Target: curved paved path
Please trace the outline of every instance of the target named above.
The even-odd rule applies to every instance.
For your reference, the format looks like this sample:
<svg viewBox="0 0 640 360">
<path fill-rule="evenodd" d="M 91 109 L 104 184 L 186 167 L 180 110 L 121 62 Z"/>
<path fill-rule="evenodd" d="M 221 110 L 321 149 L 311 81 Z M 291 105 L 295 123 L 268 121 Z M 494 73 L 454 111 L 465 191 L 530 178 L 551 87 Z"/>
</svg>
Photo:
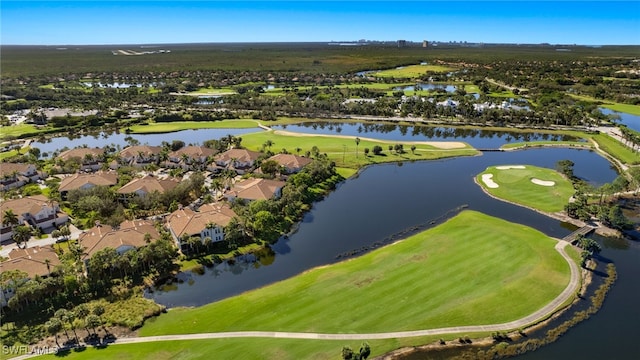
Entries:
<svg viewBox="0 0 640 360">
<path fill-rule="evenodd" d="M 570 279 L 569 283 L 559 296 L 539 310 L 523 318 L 510 322 L 498 324 L 453 327 L 407 331 L 376 333 L 340 334 L 286 332 L 264 331 L 245 331 L 166 335 L 143 337 L 119 338 L 109 345 L 186 340 L 237 338 L 278 338 L 320 340 L 366 340 L 400 338 L 463 333 L 504 331 L 521 328 L 544 318 L 556 311 L 561 305 L 575 294 L 580 283 L 580 272 L 577 266 L 564 250 L 569 243 L 559 239 L 555 249 L 563 256 L 570 266 Z M 14 360 L 26 359 L 38 355 L 28 354 L 14 358 Z"/>
</svg>

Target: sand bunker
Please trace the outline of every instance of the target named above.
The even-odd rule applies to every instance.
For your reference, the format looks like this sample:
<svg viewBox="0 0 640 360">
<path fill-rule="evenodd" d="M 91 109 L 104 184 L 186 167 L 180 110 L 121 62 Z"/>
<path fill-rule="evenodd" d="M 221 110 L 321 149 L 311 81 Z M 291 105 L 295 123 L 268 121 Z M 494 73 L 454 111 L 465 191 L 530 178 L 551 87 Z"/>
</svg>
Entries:
<svg viewBox="0 0 640 360">
<path fill-rule="evenodd" d="M 497 188 L 500 186 L 492 180 L 493 174 L 483 174 L 482 176 L 482 180 L 488 188 Z"/>
<path fill-rule="evenodd" d="M 517 169 L 525 169 L 526 167 L 522 165 L 512 165 L 508 166 L 497 166 L 496 169 L 500 170 Z"/>
<path fill-rule="evenodd" d="M 549 181 L 541 180 L 536 178 L 532 178 L 531 181 L 532 183 L 543 186 L 548 186 L 548 187 L 556 185 L 554 181 Z"/>
</svg>

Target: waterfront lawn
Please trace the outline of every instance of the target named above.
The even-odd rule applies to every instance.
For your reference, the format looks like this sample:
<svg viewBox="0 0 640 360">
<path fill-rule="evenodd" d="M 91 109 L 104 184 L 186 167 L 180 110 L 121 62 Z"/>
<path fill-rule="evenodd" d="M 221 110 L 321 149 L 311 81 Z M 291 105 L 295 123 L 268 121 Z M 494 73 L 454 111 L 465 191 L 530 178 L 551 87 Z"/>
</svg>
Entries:
<svg viewBox="0 0 640 360">
<path fill-rule="evenodd" d="M 567 94 L 574 98 L 579 100 L 586 101 L 598 104 L 603 107 L 614 111 L 626 113 L 634 115 L 640 116 L 640 105 L 635 105 L 622 103 L 618 103 L 613 101 L 607 100 L 599 100 L 589 96 L 572 94 Z"/>
<path fill-rule="evenodd" d="M 598 143 L 601 149 L 612 156 L 624 163 L 632 165 L 640 164 L 640 153 L 634 151 L 625 145 L 621 143 L 607 134 L 602 133 L 594 135 L 591 135 L 591 139 Z"/>
<path fill-rule="evenodd" d="M 409 330 L 507 322 L 523 317 L 539 309 L 558 295 L 568 283 L 570 271 L 567 263 L 554 248 L 556 242 L 536 230 L 472 211 L 465 211 L 443 224 L 357 258 L 329 266 L 313 269 L 295 277 L 237 296 L 196 308 L 175 308 L 156 318 L 148 320 L 140 330 L 140 336 L 209 332 L 250 330 L 343 333 L 366 333 Z"/>
<path fill-rule="evenodd" d="M 526 206 L 539 210 L 549 212 L 558 212 L 563 210 L 569 199 L 574 192 L 571 182 L 565 178 L 559 173 L 550 169 L 537 167 L 529 165 L 524 165 L 526 169 L 500 169 L 495 166 L 488 167 L 486 170 L 477 176 L 477 181 L 487 192 L 496 197 L 507 201 Z M 482 179 L 483 174 L 493 174 L 492 179 L 500 187 L 494 188 L 489 188 Z M 556 183 L 552 186 L 546 186 L 535 184 L 531 181 L 533 178 L 545 181 L 552 181 Z"/>
<path fill-rule="evenodd" d="M 279 134 L 273 131 L 267 131 L 258 133 L 242 134 L 242 145 L 249 149 L 259 151 L 263 150 L 263 146 L 268 140 L 273 143 L 271 150 L 276 153 L 285 148 L 289 153 L 303 155 L 315 146 L 319 149 L 320 153 L 327 154 L 330 159 L 336 162 L 337 167 L 358 168 L 370 164 L 400 161 L 426 160 L 457 156 L 468 156 L 477 154 L 478 152 L 466 144 L 464 148 L 452 149 L 442 149 L 422 143 L 397 141 L 386 141 L 362 138 L 358 146 L 356 146 L 355 137 L 347 136 L 313 135 L 302 134 L 299 136 Z M 389 151 L 388 146 L 396 144 L 403 144 L 405 153 L 399 154 L 394 151 Z M 376 145 L 383 147 L 382 155 L 372 155 L 372 149 Z M 364 148 L 370 148 L 370 153 L 366 157 L 364 153 Z M 416 147 L 415 153 L 410 150 L 413 143 Z M 300 152 L 296 151 L 299 147 Z"/>
<path fill-rule="evenodd" d="M 589 142 L 579 141 L 530 141 L 528 142 L 509 143 L 501 146 L 500 148 L 505 150 L 514 149 L 526 148 L 531 147 L 551 147 L 555 146 L 560 147 L 565 147 L 588 148 L 593 148 L 593 144 Z"/>
<path fill-rule="evenodd" d="M 456 69 L 450 67 L 437 65 L 411 65 L 393 69 L 385 70 L 377 72 L 372 74 L 372 76 L 377 77 L 384 77 L 407 78 L 417 78 L 424 75 L 428 72 L 436 72 L 443 73 L 451 71 Z"/>
<path fill-rule="evenodd" d="M 232 338 L 228 339 L 189 340 L 116 345 L 111 345 L 104 348 L 88 348 L 81 351 L 71 351 L 57 355 L 40 356 L 38 359 L 52 359 L 62 357 L 71 360 L 106 360 L 117 359 L 121 360 L 140 359 L 168 360 L 173 359 L 205 360 L 214 359 L 275 359 L 282 360 L 305 359 L 340 359 L 342 346 L 349 346 L 357 352 L 363 341 L 353 340 L 312 340 L 290 339 L 254 338 Z M 423 337 L 400 339 L 376 340 L 367 341 L 371 347 L 371 354 L 370 358 L 384 354 L 398 348 L 436 342 L 440 338 L 450 341 L 458 338 L 452 335 L 437 337 Z M 474 337 L 473 333 L 465 334 Z"/>
<path fill-rule="evenodd" d="M 7 126 L 0 126 L 0 140 L 8 138 L 14 138 L 22 136 L 28 134 L 34 134 L 43 131 L 34 125 L 22 123 L 22 124 L 13 125 Z"/>
<path fill-rule="evenodd" d="M 220 128 L 258 128 L 258 122 L 254 120 L 219 120 L 217 121 L 190 121 L 168 122 L 151 123 L 144 125 L 134 125 L 129 127 L 131 133 L 143 134 L 144 133 L 165 133 L 191 129 Z"/>
<path fill-rule="evenodd" d="M 184 95 L 188 95 L 197 96 L 216 95 L 229 95 L 236 94 L 236 91 L 230 88 L 224 87 L 226 88 L 215 88 L 209 87 L 207 88 L 201 88 L 195 91 L 189 92 Z"/>
</svg>

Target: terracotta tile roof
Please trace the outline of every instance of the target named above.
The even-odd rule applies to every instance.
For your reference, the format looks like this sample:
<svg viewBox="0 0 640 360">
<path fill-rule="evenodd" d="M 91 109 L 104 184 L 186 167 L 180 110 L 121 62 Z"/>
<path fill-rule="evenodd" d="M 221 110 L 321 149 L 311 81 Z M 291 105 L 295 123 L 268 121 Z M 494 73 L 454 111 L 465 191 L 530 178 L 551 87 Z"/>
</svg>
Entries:
<svg viewBox="0 0 640 360">
<path fill-rule="evenodd" d="M 144 238 L 147 233 L 151 234 L 151 239 L 157 239 L 160 235 L 151 221 L 138 220 L 128 221 L 122 223 L 119 230 L 114 229 L 108 225 L 98 225 L 80 234 L 79 239 L 80 244 L 85 248 L 85 259 L 91 257 L 97 252 L 106 248 L 118 249 L 122 246 L 133 247 L 138 247 L 145 246 L 147 243 Z"/>
<path fill-rule="evenodd" d="M 19 163 L 0 163 L 0 178 L 13 176 L 14 171 L 19 174 L 24 174 L 29 172 L 33 165 L 29 164 Z"/>
<path fill-rule="evenodd" d="M 86 155 L 90 154 L 96 159 L 104 154 L 104 149 L 100 148 L 78 148 L 69 150 L 59 153 L 58 157 L 65 161 L 67 161 L 73 158 L 78 158 L 82 161 L 84 160 Z"/>
<path fill-rule="evenodd" d="M 46 196 L 42 195 L 33 195 L 35 196 L 22 197 L 24 198 L 7 200 L 0 203 L 0 216 L 2 216 L 6 210 L 10 209 L 18 216 L 27 213 L 34 215 L 41 211 L 43 206 L 53 207 L 58 204 L 54 201 L 49 200 Z"/>
<path fill-rule="evenodd" d="M 124 149 L 118 154 L 124 158 L 133 158 L 137 157 L 140 153 L 144 155 L 142 156 L 149 157 L 161 153 L 162 148 L 158 146 L 139 145 L 137 146 L 131 146 Z"/>
<path fill-rule="evenodd" d="M 175 151 L 168 154 L 169 158 L 181 158 L 184 153 L 191 158 L 198 158 L 207 157 L 215 154 L 216 150 L 202 146 L 187 146 Z"/>
<path fill-rule="evenodd" d="M 63 179 L 62 180 L 59 186 L 59 191 L 61 192 L 68 191 L 80 188 L 88 184 L 95 186 L 114 186 L 117 182 L 117 173 L 113 172 L 105 173 L 97 172 L 99 173 L 78 173 Z"/>
<path fill-rule="evenodd" d="M 268 159 L 275 161 L 282 166 L 286 167 L 288 169 L 293 170 L 300 169 L 312 162 L 312 159 L 291 154 L 276 154 Z"/>
<path fill-rule="evenodd" d="M 31 279 L 37 275 L 44 276 L 48 275 L 56 266 L 61 264 L 59 258 L 51 246 L 47 247 L 35 247 L 24 249 L 15 248 L 8 255 L 10 259 L 0 263 L 0 272 L 15 270 L 25 271 Z M 50 261 L 48 269 L 46 262 L 47 258 Z"/>
<path fill-rule="evenodd" d="M 120 194 L 128 194 L 136 192 L 141 191 L 147 194 L 156 191 L 163 193 L 174 188 L 178 185 L 180 181 L 176 179 L 159 179 L 151 175 L 147 175 L 142 178 L 134 179 L 116 191 Z"/>
<path fill-rule="evenodd" d="M 206 227 L 210 222 L 223 227 L 227 226 L 232 218 L 236 216 L 235 212 L 229 208 L 227 204 L 208 204 L 200 207 L 199 211 L 195 212 L 188 208 L 179 209 L 171 214 L 167 219 L 167 225 L 179 239 L 183 234 L 194 235 L 199 235 Z"/>
<path fill-rule="evenodd" d="M 218 162 L 228 162 L 234 159 L 240 162 L 253 162 L 257 160 L 263 153 L 248 150 L 246 149 L 231 149 L 217 155 L 216 154 L 215 161 Z"/>
<path fill-rule="evenodd" d="M 262 200 L 271 199 L 279 189 L 286 185 L 286 182 L 274 180 L 262 179 L 247 179 L 235 184 L 230 190 L 225 193 L 225 196 L 229 196 L 239 198 L 250 200 Z"/>
</svg>

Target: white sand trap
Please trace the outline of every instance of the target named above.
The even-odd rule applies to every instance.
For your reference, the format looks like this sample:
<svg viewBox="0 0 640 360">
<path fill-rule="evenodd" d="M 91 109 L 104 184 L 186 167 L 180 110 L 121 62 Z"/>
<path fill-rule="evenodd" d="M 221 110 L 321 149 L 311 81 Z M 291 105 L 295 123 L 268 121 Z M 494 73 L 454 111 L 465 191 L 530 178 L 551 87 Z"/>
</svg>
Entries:
<svg viewBox="0 0 640 360">
<path fill-rule="evenodd" d="M 483 174 L 482 176 L 482 180 L 488 188 L 497 188 L 500 186 L 492 180 L 493 174 Z"/>
<path fill-rule="evenodd" d="M 555 182 L 553 181 L 549 181 L 541 180 L 536 178 L 532 178 L 531 181 L 533 183 L 538 185 L 550 187 L 555 185 Z"/>
<path fill-rule="evenodd" d="M 497 166 L 496 169 L 500 170 L 517 169 L 525 169 L 526 167 L 522 165 L 512 165 L 508 166 Z"/>
</svg>

